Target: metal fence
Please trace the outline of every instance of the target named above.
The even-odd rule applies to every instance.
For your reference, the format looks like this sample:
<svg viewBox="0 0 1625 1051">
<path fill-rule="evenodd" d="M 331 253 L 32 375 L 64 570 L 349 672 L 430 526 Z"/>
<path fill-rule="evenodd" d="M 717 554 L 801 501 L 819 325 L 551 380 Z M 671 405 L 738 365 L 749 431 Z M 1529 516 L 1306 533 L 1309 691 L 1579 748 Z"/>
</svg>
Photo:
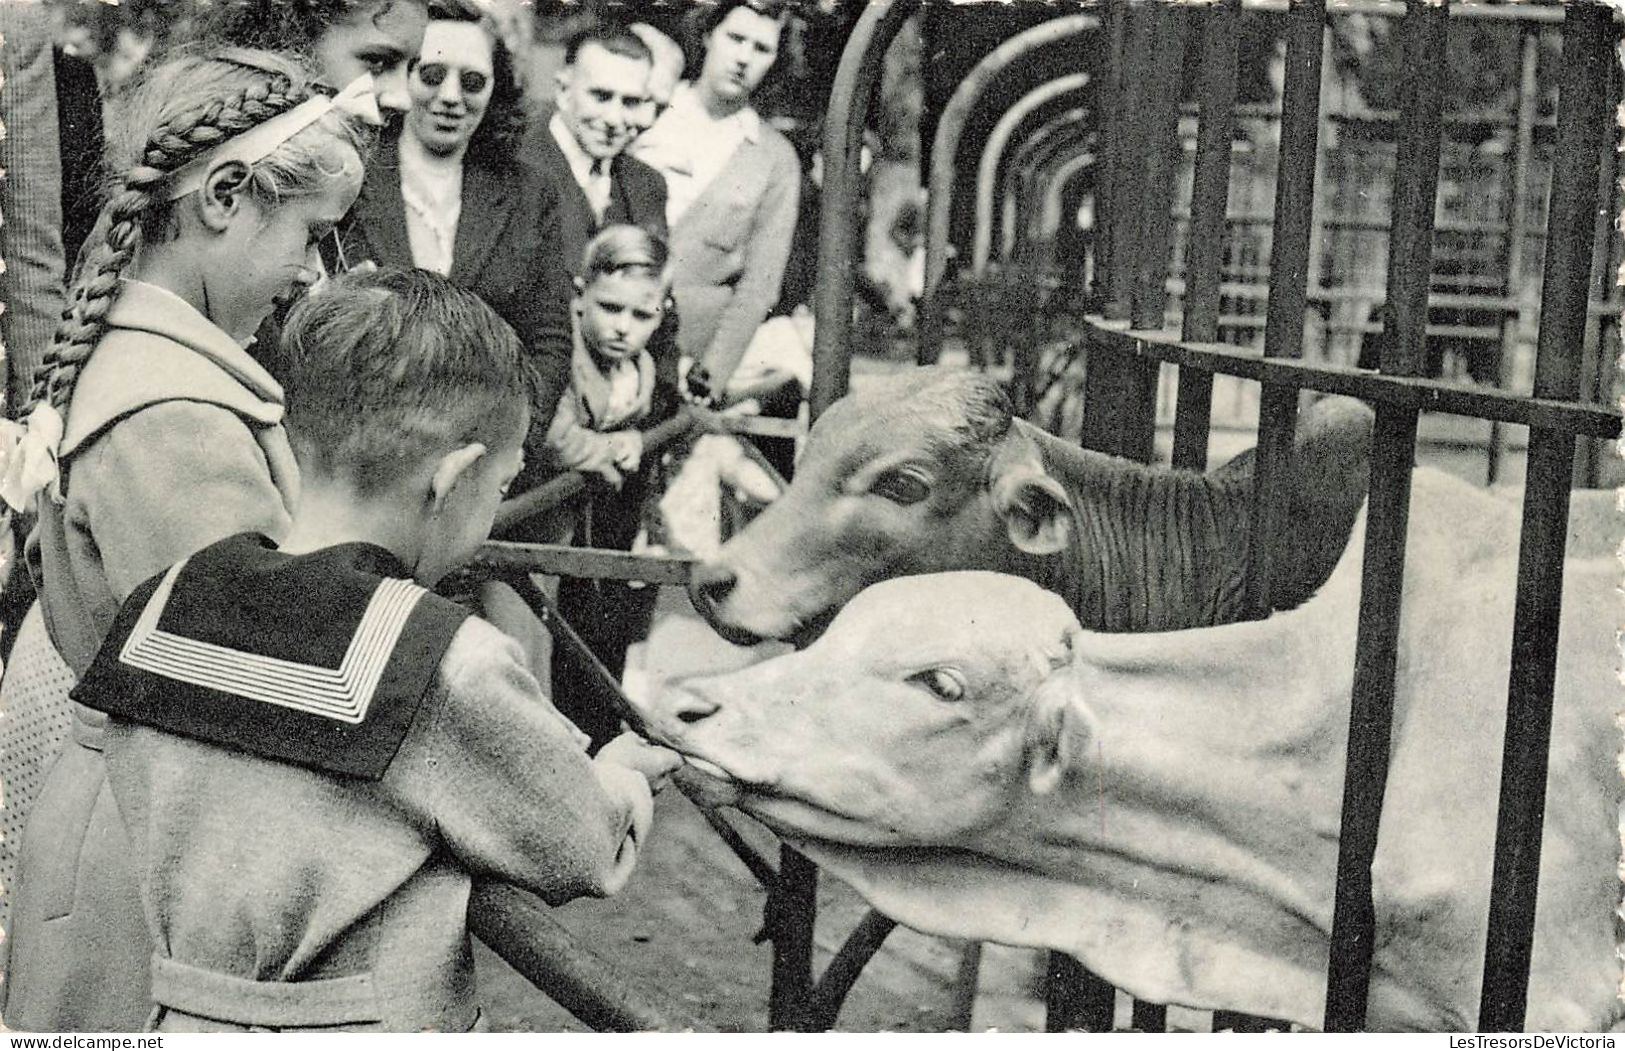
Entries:
<svg viewBox="0 0 1625 1051">
<path fill-rule="evenodd" d="M 1618 83 L 1611 56 L 1619 35 L 1611 10 L 1597 2 L 1559 6 L 1456 4 L 1443 0 L 1338 4 L 1336 13 L 1399 16 L 1400 81 L 1395 112 L 1383 117 L 1396 131 L 1385 222 L 1386 266 L 1376 319 L 1356 326 L 1377 336 L 1376 370 L 1304 357 L 1306 322 L 1326 297 L 1311 294 L 1311 274 L 1319 274 L 1325 157 L 1318 145 L 1328 117 L 1322 94 L 1328 11 L 1325 0 L 1246 4 L 1283 13 L 1285 48 L 1267 248 L 1247 264 L 1266 267 L 1258 350 L 1222 342 L 1222 303 L 1236 300 L 1223 256 L 1232 173 L 1240 0 L 1191 5 L 1107 0 L 1068 26 L 1059 18 L 1002 44 L 949 103 L 934 144 L 921 360 L 933 361 L 945 335 L 947 219 L 957 136 L 977 92 L 1042 36 L 1093 29 L 1096 55 L 1087 59 L 1096 111 L 1092 285 L 1053 289 L 1082 320 L 1085 368 L 1083 444 L 1140 460 L 1151 458 L 1159 368 L 1176 367 L 1175 465 L 1205 467 L 1215 375 L 1259 384 L 1258 470 L 1250 539 L 1249 596 L 1261 616 L 1286 538 L 1285 488 L 1301 391 L 1348 394 L 1375 404 L 1377 413 L 1325 1021 L 1328 1031 L 1357 1030 L 1364 1024 L 1373 935 L 1370 871 L 1387 771 L 1410 483 L 1422 411 L 1530 428 L 1501 791 L 1479 1026 L 1494 1031 L 1522 1029 L 1537 890 L 1568 502 L 1578 439 L 1613 439 L 1621 431 L 1618 413 L 1600 406 L 1607 371 L 1588 332 L 1597 272 L 1611 270 L 1604 210 L 1612 207 L 1612 176 L 1603 162 Z M 1560 35 L 1557 100 L 1549 136 L 1549 201 L 1542 236 L 1525 225 L 1529 164 L 1514 166 L 1501 253 L 1515 276 L 1531 265 L 1528 245 L 1540 242 L 1539 321 L 1530 392 L 1525 394 L 1425 377 L 1436 250 L 1473 218 L 1436 223 L 1441 154 L 1445 153 L 1446 46 L 1453 28 L 1476 20 L 1516 22 L 1521 33 L 1521 83 L 1527 87 L 1532 35 Z M 860 21 L 841 64 L 828 125 L 813 407 L 815 417 L 846 389 L 857 184 L 856 148 L 881 54 L 915 3 L 875 0 Z M 1176 234 L 1175 170 L 1180 153 L 1179 63 L 1188 34 L 1200 48 L 1200 94 L 1185 225 L 1179 331 L 1168 331 L 1171 250 Z M 1051 966 L 1050 1028 L 1110 1028 L 1114 991 L 1062 958 Z M 1521 150 L 1532 146 L 1535 115 L 1522 104 L 1516 129 Z M 1161 1028 L 1160 1008 L 1136 1004 L 1136 1028 Z M 1018 389 L 1032 375 L 1031 347 L 1014 365 Z M 1217 1024 L 1257 1027 L 1261 1022 L 1220 1016 Z M 1508 304 L 1463 304 L 1506 316 Z"/>
</svg>

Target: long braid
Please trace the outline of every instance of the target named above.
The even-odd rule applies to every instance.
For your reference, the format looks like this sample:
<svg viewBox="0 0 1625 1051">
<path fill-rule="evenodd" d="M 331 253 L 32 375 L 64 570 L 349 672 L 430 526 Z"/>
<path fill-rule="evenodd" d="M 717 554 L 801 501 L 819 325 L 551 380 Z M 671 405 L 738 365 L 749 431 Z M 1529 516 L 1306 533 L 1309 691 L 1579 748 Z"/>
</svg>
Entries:
<svg viewBox="0 0 1625 1051">
<path fill-rule="evenodd" d="M 105 236 L 86 256 L 66 311 L 35 378 L 33 395 L 36 401 L 48 398 L 51 405 L 65 414 L 80 370 L 103 333 L 108 312 L 117 293 L 121 275 L 133 259 L 147 227 L 151 224 L 155 204 L 162 204 L 168 178 L 176 170 L 222 141 L 294 107 L 309 94 L 281 73 L 267 72 L 262 80 L 228 100 L 215 100 L 174 117 L 149 136 L 139 162 L 125 172 L 103 212 Z"/>
</svg>

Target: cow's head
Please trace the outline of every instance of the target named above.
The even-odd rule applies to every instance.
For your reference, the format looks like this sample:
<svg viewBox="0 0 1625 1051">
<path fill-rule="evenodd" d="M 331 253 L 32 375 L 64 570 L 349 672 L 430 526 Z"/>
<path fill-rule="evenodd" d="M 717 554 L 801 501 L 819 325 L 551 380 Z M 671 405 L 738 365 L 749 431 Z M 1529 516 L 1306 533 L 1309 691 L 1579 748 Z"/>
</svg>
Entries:
<svg viewBox="0 0 1625 1051">
<path fill-rule="evenodd" d="M 685 683 L 656 700 L 651 718 L 658 735 L 691 758 L 690 787 L 709 803 L 737 805 L 784 832 L 840 844 L 950 846 L 973 842 L 977 833 L 1005 819 L 1019 799 L 1052 791 L 1085 736 L 1087 718 L 1067 678 L 1078 623 L 1061 598 L 1019 578 L 987 573 L 951 573 L 878 583 L 850 602 L 809 649 L 734 673 Z"/>
<path fill-rule="evenodd" d="M 724 637 L 743 644 L 765 638 L 806 640 L 822 629 L 836 610 L 871 583 L 897 576 L 973 568 L 1019 572 L 1021 560 L 1051 556 L 1065 547 L 1074 514 L 1064 487 L 1045 471 L 1036 442 L 1012 420 L 1010 404 L 998 383 L 977 374 L 924 368 L 892 378 L 839 401 L 815 424 L 791 487 L 746 530 L 725 545 L 715 559 L 698 567 L 690 591 L 697 609 Z"/>
</svg>

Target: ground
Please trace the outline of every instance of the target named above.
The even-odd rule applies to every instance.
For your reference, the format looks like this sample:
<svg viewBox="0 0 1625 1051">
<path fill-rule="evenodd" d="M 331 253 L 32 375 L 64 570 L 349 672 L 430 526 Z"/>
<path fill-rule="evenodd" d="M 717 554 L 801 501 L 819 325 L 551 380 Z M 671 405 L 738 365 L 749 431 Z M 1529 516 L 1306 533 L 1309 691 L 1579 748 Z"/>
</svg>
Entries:
<svg viewBox="0 0 1625 1051">
<path fill-rule="evenodd" d="M 574 902 L 557 910 L 557 918 L 637 984 L 652 987 L 689 1014 L 702 1031 L 759 1032 L 766 1029 L 771 947 L 751 941 L 761 922 L 762 890 L 685 800 L 671 792 L 659 800 L 655 837 L 630 886 L 614 900 Z M 957 945 L 899 928 L 853 989 L 837 1028 L 844 1031 L 942 1031 L 954 1028 L 952 979 L 962 953 Z M 492 1027 L 512 1031 L 586 1031 L 584 1027 L 483 948 L 479 958 L 479 980 Z M 1005 949 L 997 964 L 990 959 L 976 1027 L 1042 1028 L 1041 1004 L 1029 991 L 1036 955 Z M 865 910 L 852 891 L 827 877 L 821 880 L 816 967 L 820 970 Z"/>
</svg>

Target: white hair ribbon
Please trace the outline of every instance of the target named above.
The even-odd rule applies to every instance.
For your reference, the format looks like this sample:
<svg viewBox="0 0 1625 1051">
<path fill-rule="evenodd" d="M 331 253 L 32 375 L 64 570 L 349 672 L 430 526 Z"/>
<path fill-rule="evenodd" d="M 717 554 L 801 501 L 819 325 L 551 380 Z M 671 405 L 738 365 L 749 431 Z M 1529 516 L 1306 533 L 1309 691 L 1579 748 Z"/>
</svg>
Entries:
<svg viewBox="0 0 1625 1051">
<path fill-rule="evenodd" d="M 315 95 L 285 112 L 221 143 L 207 153 L 187 163 L 175 171 L 168 200 L 177 200 L 201 188 L 209 171 L 224 163 L 233 161 L 251 165 L 267 156 L 284 143 L 334 109 L 359 118 L 371 125 L 382 125 L 383 119 L 378 105 L 375 82 L 371 74 L 365 74 L 352 81 L 335 96 Z"/>
<path fill-rule="evenodd" d="M 60 499 L 57 453 L 64 431 L 64 422 L 59 412 L 46 400 L 42 400 L 30 413 L 25 423 L 0 419 L 0 498 L 15 511 L 25 511 L 36 494 L 50 485 L 53 499 Z"/>
</svg>

